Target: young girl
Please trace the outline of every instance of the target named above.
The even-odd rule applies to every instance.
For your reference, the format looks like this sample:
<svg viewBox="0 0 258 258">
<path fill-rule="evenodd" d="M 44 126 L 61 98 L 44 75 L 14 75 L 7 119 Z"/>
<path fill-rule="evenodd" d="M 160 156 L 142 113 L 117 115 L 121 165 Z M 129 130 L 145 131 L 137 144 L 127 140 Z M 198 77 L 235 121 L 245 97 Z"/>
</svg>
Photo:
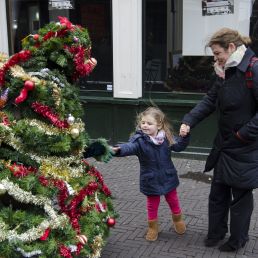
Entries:
<svg viewBox="0 0 258 258">
<path fill-rule="evenodd" d="M 160 196 L 164 195 L 172 213 L 172 218 L 175 230 L 178 234 L 182 234 L 185 232 L 186 228 L 183 218 L 176 189 L 178 187 L 179 183 L 177 172 L 171 160 L 171 150 L 174 151 L 179 152 L 185 149 L 189 142 L 189 136 L 181 137 L 177 137 L 173 136 L 170 130 L 170 126 L 164 114 L 159 108 L 150 107 L 138 115 L 136 132 L 130 139 L 128 143 L 118 145 L 112 148 L 116 156 L 125 156 L 134 155 L 138 156 L 140 164 L 140 191 L 147 196 L 148 230 L 145 238 L 149 241 L 155 241 L 158 236 L 158 209 L 160 201 Z"/>
</svg>

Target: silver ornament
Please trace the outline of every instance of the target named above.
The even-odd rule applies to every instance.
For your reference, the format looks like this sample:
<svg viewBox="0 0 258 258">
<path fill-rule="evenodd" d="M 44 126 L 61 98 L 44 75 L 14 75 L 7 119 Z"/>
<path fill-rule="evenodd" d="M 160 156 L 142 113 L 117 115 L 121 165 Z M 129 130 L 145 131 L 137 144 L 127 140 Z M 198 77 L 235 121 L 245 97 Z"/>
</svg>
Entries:
<svg viewBox="0 0 258 258">
<path fill-rule="evenodd" d="M 72 124 L 74 123 L 75 119 L 71 114 L 69 114 L 67 119 L 67 123 L 71 125 Z"/>
</svg>

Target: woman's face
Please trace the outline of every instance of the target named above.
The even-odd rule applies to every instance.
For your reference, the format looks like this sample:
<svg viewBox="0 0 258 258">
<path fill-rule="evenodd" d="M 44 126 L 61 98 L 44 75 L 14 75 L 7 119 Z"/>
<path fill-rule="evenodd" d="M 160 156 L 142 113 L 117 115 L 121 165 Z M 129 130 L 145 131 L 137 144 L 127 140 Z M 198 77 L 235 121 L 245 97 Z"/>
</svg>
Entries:
<svg viewBox="0 0 258 258">
<path fill-rule="evenodd" d="M 215 62 L 216 62 L 221 66 L 223 67 L 230 56 L 236 49 L 235 45 L 232 43 L 230 43 L 228 49 L 226 49 L 222 48 L 219 44 L 213 44 L 211 47 L 214 57 Z"/>
</svg>

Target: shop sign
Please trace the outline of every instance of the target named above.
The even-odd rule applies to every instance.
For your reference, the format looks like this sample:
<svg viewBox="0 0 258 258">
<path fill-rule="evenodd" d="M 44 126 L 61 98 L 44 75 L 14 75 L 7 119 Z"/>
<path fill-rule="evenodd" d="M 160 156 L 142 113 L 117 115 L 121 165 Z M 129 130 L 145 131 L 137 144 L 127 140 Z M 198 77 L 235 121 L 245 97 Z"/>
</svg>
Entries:
<svg viewBox="0 0 258 258">
<path fill-rule="evenodd" d="M 60 9 L 58 10 L 67 9 L 74 9 L 74 5 L 73 0 L 49 0 L 49 5 L 48 9 L 51 10 Z"/>
</svg>

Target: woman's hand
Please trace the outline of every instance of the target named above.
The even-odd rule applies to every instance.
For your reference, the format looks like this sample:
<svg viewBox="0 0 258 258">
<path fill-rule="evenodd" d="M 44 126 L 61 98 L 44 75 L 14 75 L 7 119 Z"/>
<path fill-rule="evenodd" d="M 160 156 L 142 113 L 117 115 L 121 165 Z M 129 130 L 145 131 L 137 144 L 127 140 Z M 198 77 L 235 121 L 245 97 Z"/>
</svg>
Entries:
<svg viewBox="0 0 258 258">
<path fill-rule="evenodd" d="M 182 124 L 180 128 L 179 135 L 183 137 L 187 135 L 190 131 L 190 126 L 185 124 Z"/>
</svg>

